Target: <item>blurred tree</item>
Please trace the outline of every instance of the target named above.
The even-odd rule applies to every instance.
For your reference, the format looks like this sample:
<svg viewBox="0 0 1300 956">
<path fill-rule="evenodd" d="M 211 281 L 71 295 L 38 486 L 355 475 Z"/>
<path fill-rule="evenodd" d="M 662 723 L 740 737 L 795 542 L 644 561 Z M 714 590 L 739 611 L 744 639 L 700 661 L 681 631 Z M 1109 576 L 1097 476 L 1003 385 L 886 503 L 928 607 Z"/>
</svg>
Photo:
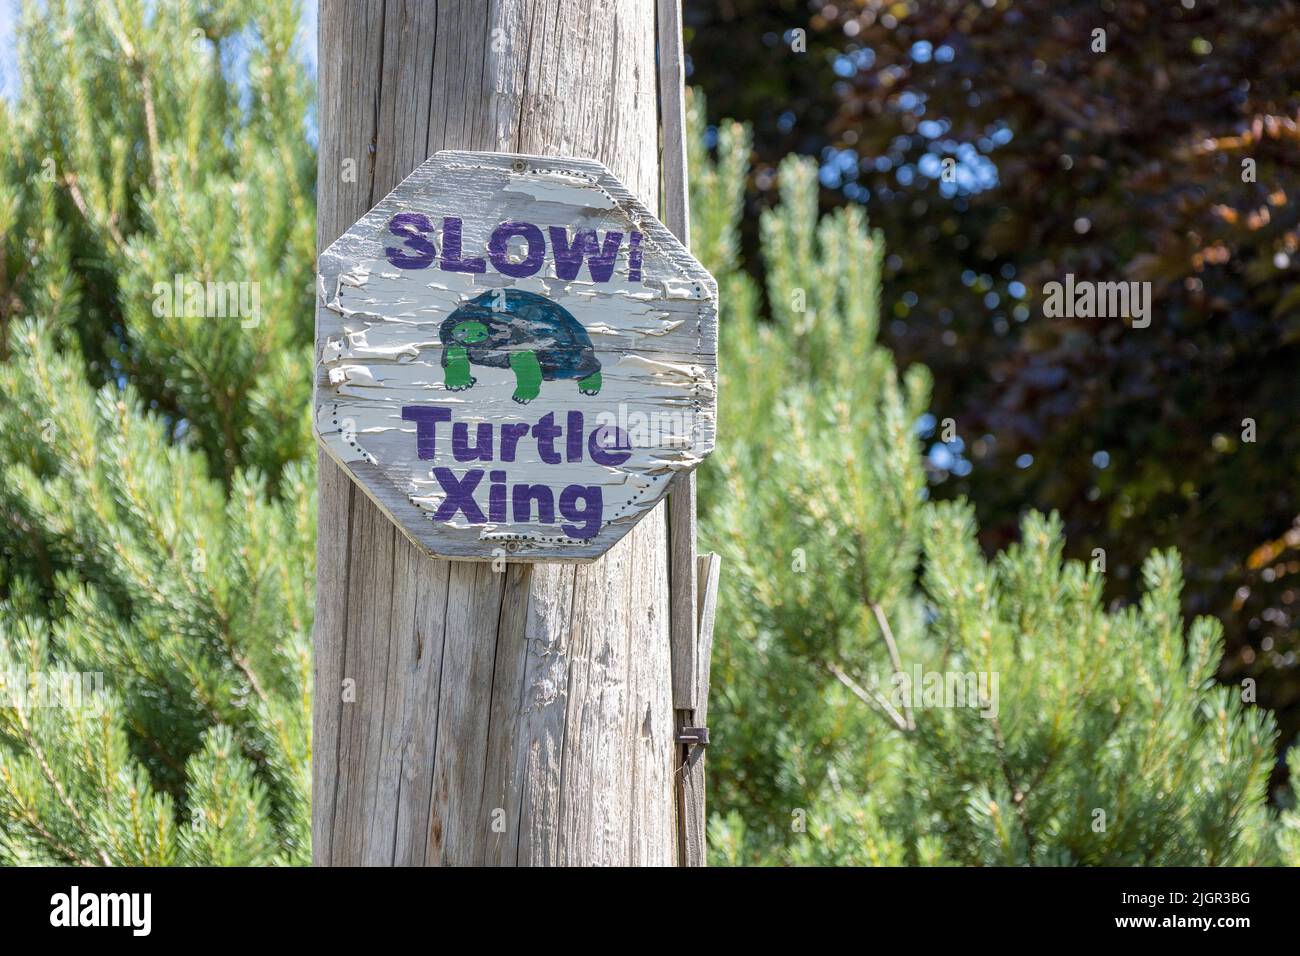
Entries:
<svg viewBox="0 0 1300 956">
<path fill-rule="evenodd" d="M 753 119 L 757 157 L 751 204 L 770 205 L 777 163 L 792 149 L 818 158 L 823 207 L 861 201 L 890 243 L 885 265 L 886 335 L 904 360 L 925 362 L 936 376 L 927 466 L 939 494 L 969 494 L 978 509 L 986 552 L 1012 542 L 1025 506 L 1060 511 L 1073 555 L 1088 558 L 1103 549 L 1108 596 L 1136 598 L 1141 557 L 1155 546 L 1176 545 L 1187 559 L 1186 613 L 1215 613 L 1228 627 L 1229 647 L 1220 676 L 1258 679 L 1260 699 L 1281 710 L 1286 740 L 1300 727 L 1300 564 L 1292 522 L 1300 512 L 1300 396 L 1292 381 L 1300 358 L 1300 126 L 1300 4 L 1245 4 L 1200 0 L 1194 3 L 907 0 L 903 2 L 729 0 L 686 6 L 693 74 L 718 114 Z M 1134 328 L 1122 319 L 1044 318 L 1042 286 L 1069 273 L 1080 279 L 1149 281 L 1155 298 L 1150 328 Z M 754 263 L 758 233 L 741 243 Z"/>
<path fill-rule="evenodd" d="M 929 503 L 916 422 L 929 402 L 929 373 L 914 364 L 902 376 L 877 340 L 883 236 L 867 230 L 860 206 L 848 206 L 818 218 L 816 163 L 791 157 L 779 165 L 779 200 L 760 225 L 769 309 L 764 315 L 747 277 L 734 277 L 738 194 L 732 180 L 749 153 L 747 130 L 725 121 L 716 129 L 717 159 L 693 152 L 692 234 L 705 264 L 729 278 L 724 298 L 720 428 L 728 437 L 704 469 L 701 485 L 703 544 L 722 553 L 725 568 L 714 654 L 710 749 L 711 847 L 717 862 L 821 864 L 1228 864 L 1296 862 L 1298 815 L 1275 817 L 1265 804 L 1275 738 L 1273 715 L 1213 681 L 1222 650 L 1221 627 L 1209 617 L 1182 626 L 1182 568 L 1174 551 L 1155 552 L 1144 561 L 1142 599 L 1116 612 L 1102 607 L 1103 575 L 1079 561 L 1065 561 L 1061 520 L 1028 512 L 1015 543 L 987 562 L 977 544 L 972 509 L 962 502 Z M 694 99 L 691 118 L 703 138 L 702 105 Z"/>
<path fill-rule="evenodd" d="M 303 863 L 309 858 L 309 757 L 314 489 L 308 409 L 314 246 L 313 151 L 305 133 L 311 88 L 293 46 L 298 20 L 296 4 L 71 1 L 26 4 L 19 48 L 23 95 L 12 108 L 0 103 L 0 325 L 7 357 L 0 369 L 0 861 L 13 863 L 220 864 Z"/>
</svg>

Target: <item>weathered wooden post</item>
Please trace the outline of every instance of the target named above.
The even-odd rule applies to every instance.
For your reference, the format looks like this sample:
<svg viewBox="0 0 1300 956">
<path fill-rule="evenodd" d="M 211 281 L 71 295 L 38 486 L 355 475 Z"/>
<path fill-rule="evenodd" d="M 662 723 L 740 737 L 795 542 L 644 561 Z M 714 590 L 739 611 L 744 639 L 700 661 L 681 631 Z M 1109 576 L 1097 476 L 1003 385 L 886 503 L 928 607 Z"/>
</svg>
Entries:
<svg viewBox="0 0 1300 956">
<path fill-rule="evenodd" d="M 451 454 L 452 436 L 422 416 L 421 393 L 433 393 L 438 409 L 475 411 L 490 437 L 512 408 L 496 374 L 517 376 L 514 399 L 535 422 L 554 393 L 596 395 L 636 395 L 643 379 L 679 407 L 704 394 L 704 412 L 684 446 L 659 457 L 692 464 L 711 447 L 716 313 L 712 284 L 650 216 L 660 197 L 654 0 L 479 0 L 324 2 L 319 14 L 318 242 L 323 254 L 318 325 L 316 426 L 328 453 L 319 454 L 319 523 L 313 771 L 313 860 L 318 864 L 671 864 L 700 857 L 679 845 L 680 747 L 673 680 L 678 669 L 698 683 L 700 667 L 674 668 L 670 636 L 669 545 L 662 498 L 672 472 L 634 471 L 597 436 L 560 445 L 568 467 L 587 450 L 619 488 L 645 486 L 623 506 L 641 520 L 606 518 L 584 551 L 586 532 L 574 524 L 537 534 L 545 505 L 531 498 L 537 465 L 515 484 L 512 534 L 504 468 L 488 476 L 503 487 L 472 500 L 471 478 L 425 460 Z M 496 369 L 482 351 L 502 309 L 516 328 L 536 330 L 535 293 L 518 291 L 545 231 L 572 258 L 582 232 L 505 213 L 577 202 L 585 225 L 597 220 L 595 191 L 610 199 L 605 242 L 618 250 L 616 284 L 673 266 L 635 293 L 655 310 L 592 323 L 578 307 L 601 291 L 593 244 L 590 280 L 576 291 L 529 279 L 581 319 L 577 335 L 602 364 L 563 369 L 553 350 L 510 348 L 509 369 Z M 410 188 L 422 195 L 461 196 L 475 212 L 434 222 L 422 212 L 369 211 L 419 166 Z M 386 337 L 397 320 L 416 329 L 465 288 L 465 317 L 441 339 Z M 593 166 L 449 153 L 420 166 L 443 149 L 595 158 L 618 179 Z M 486 538 L 509 546 L 492 552 L 509 559 L 531 550 L 541 563 L 434 558 L 429 553 L 474 558 Z M 574 521 L 572 490 L 571 486 L 545 503 Z M 456 463 L 473 453 L 456 437 Z M 657 350 L 648 359 L 623 342 Z M 591 346 L 582 330 L 608 337 Z"/>
<path fill-rule="evenodd" d="M 712 642 L 712 626 L 720 559 L 714 555 L 696 557 L 696 494 L 694 471 L 677 476 L 669 501 L 670 562 L 670 598 L 673 698 L 679 747 L 675 774 L 677 782 L 679 862 L 687 866 L 704 866 L 706 828 L 704 755 L 707 742 L 707 699 Z M 657 0 L 659 86 L 663 176 L 663 222 L 685 246 L 690 246 L 690 232 L 681 0 Z"/>
</svg>

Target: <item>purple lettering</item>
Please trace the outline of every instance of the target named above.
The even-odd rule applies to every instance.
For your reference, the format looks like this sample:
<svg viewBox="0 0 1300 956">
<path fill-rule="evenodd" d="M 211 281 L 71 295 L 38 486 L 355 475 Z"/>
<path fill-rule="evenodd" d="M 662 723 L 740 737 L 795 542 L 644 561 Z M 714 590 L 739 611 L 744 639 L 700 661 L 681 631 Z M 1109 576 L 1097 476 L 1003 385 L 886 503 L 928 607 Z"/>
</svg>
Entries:
<svg viewBox="0 0 1300 956">
<path fill-rule="evenodd" d="M 530 521 L 532 512 L 531 503 L 535 498 L 538 504 L 538 522 L 550 524 L 555 522 L 553 493 L 549 487 L 543 484 L 521 484 L 516 485 L 513 490 L 513 518 L 516 523 Z"/>
<path fill-rule="evenodd" d="M 561 458 L 554 448 L 554 439 L 561 434 L 562 429 L 554 425 L 554 413 L 547 413 L 532 427 L 532 435 L 537 440 L 539 455 L 542 461 L 547 464 L 557 464 L 561 463 Z"/>
<path fill-rule="evenodd" d="M 571 521 L 583 521 L 582 525 L 568 524 L 561 525 L 561 530 L 570 537 L 584 540 L 595 536 L 600 529 L 603 511 L 603 500 L 602 489 L 598 486 L 569 485 L 563 490 L 560 500 L 560 509 L 563 517 Z M 584 507 L 579 509 L 576 504 L 580 498 L 583 502 Z"/>
<path fill-rule="evenodd" d="M 614 426 L 605 426 L 593 430 L 588 440 L 588 450 L 593 461 L 600 465 L 617 466 L 626 462 L 631 456 L 631 452 L 611 452 L 610 449 L 621 448 L 630 448 L 630 440 L 622 430 Z"/>
<path fill-rule="evenodd" d="M 640 247 L 641 233 L 632 230 L 629 237 L 630 250 L 629 255 L 629 282 L 642 282 L 642 251 Z"/>
<path fill-rule="evenodd" d="M 584 419 L 581 411 L 571 410 L 567 414 L 566 435 L 566 452 L 567 460 L 571 462 L 583 460 L 583 445 L 582 436 Z"/>
<path fill-rule="evenodd" d="M 476 446 L 470 449 L 468 440 L 469 424 L 457 421 L 452 427 L 453 454 L 456 460 L 461 462 L 474 460 L 491 461 L 493 446 L 493 426 L 489 423 L 479 423 L 476 430 Z"/>
<path fill-rule="evenodd" d="M 602 250 L 598 244 L 596 230 L 578 230 L 570 243 L 565 227 L 550 226 L 549 231 L 553 248 L 557 277 L 565 281 L 575 279 L 580 271 L 584 257 L 589 259 L 589 267 L 592 280 L 596 282 L 608 282 L 611 278 L 623 235 L 616 231 L 607 231 Z"/>
<path fill-rule="evenodd" d="M 506 520 L 506 490 L 505 483 L 508 475 L 502 470 L 496 470 L 489 473 L 489 480 L 493 483 L 490 489 L 489 498 L 489 520 L 499 522 Z"/>
<path fill-rule="evenodd" d="M 501 461 L 514 462 L 517 444 L 530 430 L 530 426 L 524 423 L 506 423 L 501 426 Z"/>
<path fill-rule="evenodd" d="M 474 491 L 484 474 L 482 469 L 469 470 L 459 482 L 449 468 L 433 468 L 433 472 L 446 494 L 445 498 L 432 519 L 436 521 L 450 521 L 458 511 L 462 511 L 471 523 L 484 523 L 486 519 L 472 496 Z"/>
<path fill-rule="evenodd" d="M 489 240 L 488 251 L 493 265 L 500 273 L 516 278 L 524 278 L 536 274 L 542 267 L 545 255 L 545 239 L 539 227 L 527 222 L 510 221 L 502 223 L 496 227 Z M 524 258 L 517 263 L 510 260 L 508 253 L 509 240 L 515 237 L 523 237 L 527 244 L 527 250 Z"/>
<path fill-rule="evenodd" d="M 427 216 L 417 213 L 400 213 L 392 218 L 389 223 L 389 231 L 394 235 L 405 240 L 404 245 L 409 249 L 414 250 L 416 254 L 408 254 L 395 247 L 385 247 L 385 254 L 390 264 L 403 269 L 423 269 L 431 265 L 437 255 L 437 250 L 432 240 L 423 235 L 433 232 L 433 226 Z"/>
<path fill-rule="evenodd" d="M 487 270 L 485 260 L 480 257 L 461 259 L 462 245 L 462 220 L 458 217 L 443 217 L 443 254 L 440 266 L 442 271 L 469 273 L 483 273 Z"/>
<path fill-rule="evenodd" d="M 403 420 L 416 422 L 417 444 L 417 455 L 420 460 L 434 459 L 436 448 L 436 426 L 438 422 L 449 422 L 452 416 L 450 408 L 436 406 L 403 406 L 401 413 Z"/>
</svg>

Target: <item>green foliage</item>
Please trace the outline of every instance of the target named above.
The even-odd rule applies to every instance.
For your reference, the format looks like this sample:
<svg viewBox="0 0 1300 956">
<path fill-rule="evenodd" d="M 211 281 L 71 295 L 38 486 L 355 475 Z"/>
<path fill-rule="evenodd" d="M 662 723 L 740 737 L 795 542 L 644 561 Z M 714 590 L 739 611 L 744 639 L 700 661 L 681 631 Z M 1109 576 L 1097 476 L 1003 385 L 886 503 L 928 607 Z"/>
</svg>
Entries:
<svg viewBox="0 0 1300 956">
<path fill-rule="evenodd" d="M 915 423 L 928 406 L 930 378 L 916 365 L 900 377 L 877 337 L 881 239 L 852 207 L 819 217 L 815 164 L 789 157 L 780 165 L 779 204 L 764 214 L 760 227 L 770 315 L 760 315 L 752 296 L 731 304 L 725 328 L 721 421 L 726 440 L 709 465 L 702 508 L 705 544 L 723 555 L 711 703 L 717 745 L 710 748 L 711 844 L 716 863 L 865 864 L 1232 864 L 1273 862 L 1294 849 L 1294 822 L 1279 827 L 1264 802 L 1275 734 L 1272 716 L 1213 683 L 1222 645 L 1219 623 L 1203 617 L 1184 629 L 1180 608 L 1183 572 L 1174 552 L 1153 553 L 1145 563 L 1142 601 L 1112 613 L 1102 606 L 1103 574 L 1063 558 L 1062 521 L 1030 511 L 1022 520 L 1018 541 L 988 562 L 978 546 L 972 508 L 964 503 L 929 503 Z M 735 226 L 722 201 L 699 202 L 692 231 L 725 249 L 718 232 Z M 716 165 L 736 168 L 748 151 L 745 136 L 720 137 Z"/>
<path fill-rule="evenodd" d="M 298 22 L 295 4 L 118 2 L 29 4 L 25 9 L 20 52 L 24 96 L 13 109 L 0 104 L 0 310 L 8 359 L 0 368 L 0 682 L 0 861 L 125 864 L 304 864 L 309 856 L 311 628 L 315 506 L 308 405 L 314 239 L 313 152 L 304 134 L 311 89 L 292 45 Z M 159 302 L 178 274 L 183 282 L 245 284 L 244 306 L 187 314 L 185 301 Z M 103 691 L 84 698 L 39 693 L 65 675 L 97 675 Z"/>
<path fill-rule="evenodd" d="M 864 202 L 889 241 L 884 328 L 902 363 L 926 363 L 935 378 L 934 415 L 956 421 L 956 435 L 931 435 L 930 478 L 945 497 L 967 496 L 978 508 L 982 546 L 989 553 L 1013 541 L 1025 506 L 1060 512 L 1073 558 L 1106 549 L 1108 599 L 1137 600 L 1143 556 L 1153 548 L 1177 546 L 1185 561 L 1184 613 L 1219 616 L 1229 639 L 1221 677 L 1257 679 L 1261 701 L 1277 708 L 1287 742 L 1300 733 L 1300 618 L 1294 604 L 1300 565 L 1300 407 L 1293 374 L 1300 361 L 1300 124 L 1300 7 L 1292 3 L 1246 5 L 1219 0 L 1163 5 L 1136 0 L 1088 3 L 923 0 L 887 5 L 816 0 L 732 0 L 726 4 L 688 3 L 689 49 L 715 114 L 753 121 L 755 147 L 754 204 L 775 200 L 778 166 L 791 151 L 817 156 L 825 163 L 822 205 Z M 1121 319 L 1045 318 L 1042 287 L 1069 274 L 1091 281 L 1149 280 L 1153 299 L 1150 328 L 1134 329 Z M 806 52 L 792 51 L 788 30 L 805 30 Z M 1107 29 L 1106 51 L 1095 52 L 1092 31 Z M 940 177 L 944 159 L 954 161 L 952 182 Z M 1246 418 L 1254 420 L 1254 441 L 1242 440 Z M 949 451 L 969 459 L 952 471 Z"/>
<path fill-rule="evenodd" d="M 128 375 L 150 404 L 185 422 L 216 474 L 228 480 L 238 466 L 255 465 L 272 477 L 308 444 L 308 378 L 294 373 L 308 357 L 312 320 L 309 302 L 315 246 L 314 155 L 303 139 L 310 86 L 291 45 L 298 21 L 296 4 L 229 3 L 201 11 L 189 3 L 73 2 L 27 5 L 20 53 L 24 86 L 14 150 L 29 158 L 15 170 L 38 188 L 26 204 L 38 207 L 27 237 L 44 228 L 70 237 L 83 280 L 82 336 L 100 380 Z M 257 283 L 257 314 L 227 318 L 186 316 L 179 302 L 160 315 L 157 286 L 170 287 L 176 275 L 198 282 Z M 35 291 L 41 280 L 31 273 L 15 290 L 33 315 L 52 318 Z M 221 62 L 237 44 L 248 58 L 240 75 L 228 75 Z M 41 202 L 44 193 L 58 193 L 59 203 Z"/>
<path fill-rule="evenodd" d="M 297 864 L 307 861 L 314 491 L 306 396 L 313 224 L 307 83 L 291 51 L 295 11 L 236 1 L 206 5 L 120 1 L 33 4 L 24 20 L 22 104 L 0 112 L 0 315 L 5 347 L 0 394 L 0 862 L 99 864 Z M 1270 716 L 1211 684 L 1221 638 L 1213 621 L 1181 624 L 1179 560 L 1158 552 L 1147 561 L 1142 602 L 1112 613 L 1103 607 L 1100 576 L 1062 558 L 1061 521 L 1029 513 L 1017 543 L 990 562 L 981 555 L 969 506 L 929 503 L 915 421 L 930 406 L 931 379 L 918 365 L 900 375 L 878 337 L 882 240 L 856 208 L 818 217 L 816 172 L 808 160 L 786 160 L 779 169 L 780 202 L 760 220 L 768 315 L 758 285 L 742 271 L 739 233 L 750 131 L 732 122 L 718 128 L 716 156 L 703 150 L 703 102 L 692 103 L 693 236 L 723 289 L 723 446 L 701 478 L 705 538 L 725 559 L 714 675 L 710 843 L 717 863 L 1238 863 L 1300 858 L 1296 810 L 1272 818 L 1263 800 L 1274 730 Z M 155 297 L 179 273 L 187 279 L 259 283 L 259 318 L 170 316 Z M 920 672 L 998 677 L 957 708 L 898 696 L 895 674 Z"/>
</svg>

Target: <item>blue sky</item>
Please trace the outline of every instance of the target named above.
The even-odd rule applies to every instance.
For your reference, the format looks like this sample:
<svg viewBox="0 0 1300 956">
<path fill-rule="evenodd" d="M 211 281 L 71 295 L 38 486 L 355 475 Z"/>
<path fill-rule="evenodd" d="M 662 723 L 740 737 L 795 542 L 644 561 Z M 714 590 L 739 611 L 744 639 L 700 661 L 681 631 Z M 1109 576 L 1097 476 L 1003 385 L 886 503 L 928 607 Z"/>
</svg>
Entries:
<svg viewBox="0 0 1300 956">
<path fill-rule="evenodd" d="M 0 0 L 0 96 L 12 100 L 17 94 L 16 59 L 16 45 L 14 41 L 16 32 L 17 0 Z"/>
<path fill-rule="evenodd" d="M 19 0 L 0 0 L 0 97 L 13 101 L 20 93 L 17 69 L 17 53 L 16 34 Z M 313 0 L 302 0 L 302 21 L 299 34 L 299 46 L 304 63 L 314 75 L 316 65 L 316 37 L 317 3 Z"/>
</svg>

